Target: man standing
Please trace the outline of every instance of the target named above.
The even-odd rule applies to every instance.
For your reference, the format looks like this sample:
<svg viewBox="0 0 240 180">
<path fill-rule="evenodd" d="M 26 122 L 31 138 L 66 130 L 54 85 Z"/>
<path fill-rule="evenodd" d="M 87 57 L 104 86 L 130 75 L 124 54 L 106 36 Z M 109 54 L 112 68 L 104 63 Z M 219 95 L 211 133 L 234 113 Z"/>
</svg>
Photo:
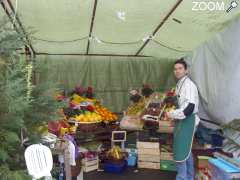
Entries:
<svg viewBox="0 0 240 180">
<path fill-rule="evenodd" d="M 177 80 L 176 91 L 178 105 L 177 109 L 169 112 L 167 116 L 175 120 L 173 148 L 174 160 L 176 161 L 177 173 L 176 180 L 194 180 L 194 172 L 193 159 L 191 151 L 194 134 L 196 128 L 200 120 L 198 116 L 197 117 L 199 99 L 198 92 L 197 88 L 193 81 L 187 76 L 188 72 L 187 65 L 183 59 L 178 59 L 174 64 L 174 74 Z"/>
</svg>

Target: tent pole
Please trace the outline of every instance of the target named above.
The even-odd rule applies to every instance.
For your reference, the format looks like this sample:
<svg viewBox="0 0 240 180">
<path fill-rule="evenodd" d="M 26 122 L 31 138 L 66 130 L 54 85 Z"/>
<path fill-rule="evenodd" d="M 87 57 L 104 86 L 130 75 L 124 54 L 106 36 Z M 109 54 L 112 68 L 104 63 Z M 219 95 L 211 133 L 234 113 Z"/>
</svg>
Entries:
<svg viewBox="0 0 240 180">
<path fill-rule="evenodd" d="M 88 35 L 89 38 L 92 37 L 92 33 L 94 24 L 95 17 L 97 5 L 97 0 L 94 1 L 94 6 L 92 14 L 91 24 L 90 28 L 89 37 Z M 89 53 L 90 39 L 88 39 L 87 47 L 86 54 L 88 54 Z"/>
<path fill-rule="evenodd" d="M 15 14 L 17 22 L 23 33 L 27 41 L 27 42 L 33 53 L 34 55 L 35 53 L 35 51 L 31 43 L 30 39 L 29 39 L 27 34 L 17 14 L 16 13 L 14 8 L 10 0 L 7 0 L 7 2 L 12 12 Z M 1 1 L 2 6 L 4 10 L 10 19 L 14 26 L 16 31 L 19 33 L 19 30 L 17 30 L 16 26 L 13 21 L 13 20 L 10 14 L 6 8 L 5 3 L 4 5 L 3 1 Z"/>
<path fill-rule="evenodd" d="M 37 55 L 57 55 L 66 56 L 64 55 L 69 56 L 107 56 L 122 57 L 151 57 L 153 56 L 139 55 L 140 56 L 132 55 L 116 54 L 83 54 L 79 53 L 73 54 L 66 54 L 52 53 L 48 53 L 38 52 L 34 54 Z"/>
<path fill-rule="evenodd" d="M 8 11 L 4 2 L 2 1 L 1 0 L 1 5 L 4 11 L 8 17 L 11 22 L 12 22 L 13 26 L 16 31 L 16 32 L 20 34 L 20 32 L 17 27 L 15 23 L 13 23 L 13 19 Z"/>
<path fill-rule="evenodd" d="M 151 36 L 153 37 L 162 26 L 164 25 L 167 20 L 176 9 L 180 4 L 183 0 L 178 0 L 176 3 L 167 14 L 158 26 L 156 27 Z M 149 43 L 150 39 L 147 39 L 145 42 L 137 52 L 135 55 L 139 55 L 140 53 L 147 44 Z"/>
</svg>

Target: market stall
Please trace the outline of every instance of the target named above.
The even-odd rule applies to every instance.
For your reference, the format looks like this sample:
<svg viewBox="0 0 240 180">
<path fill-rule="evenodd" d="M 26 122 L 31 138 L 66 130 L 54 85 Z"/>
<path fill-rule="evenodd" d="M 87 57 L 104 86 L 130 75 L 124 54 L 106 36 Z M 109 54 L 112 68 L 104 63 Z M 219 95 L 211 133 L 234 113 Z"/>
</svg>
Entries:
<svg viewBox="0 0 240 180">
<path fill-rule="evenodd" d="M 0 0 L 0 148 L 0 179 L 9 180 L 22 180 L 52 177 L 59 180 L 82 179 L 88 180 L 103 179 L 173 179 L 181 173 L 179 165 L 191 160 L 190 167 L 187 172 L 198 180 L 227 180 L 240 178 L 240 146 L 239 75 L 239 41 L 240 17 L 238 0 L 193 2 L 180 0 L 161 1 L 157 0 L 149 1 L 73 0 L 69 1 L 63 0 Z M 177 73 L 179 67 L 175 67 L 177 58 L 181 71 Z"/>
</svg>

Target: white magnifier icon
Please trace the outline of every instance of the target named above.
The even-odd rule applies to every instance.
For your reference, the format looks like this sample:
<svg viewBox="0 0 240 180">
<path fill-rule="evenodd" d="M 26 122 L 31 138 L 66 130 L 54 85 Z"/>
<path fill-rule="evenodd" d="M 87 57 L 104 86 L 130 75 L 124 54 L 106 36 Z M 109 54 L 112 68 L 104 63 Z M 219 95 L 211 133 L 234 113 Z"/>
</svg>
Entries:
<svg viewBox="0 0 240 180">
<path fill-rule="evenodd" d="M 235 1 L 232 1 L 229 8 L 226 10 L 227 13 L 231 11 L 232 9 L 237 7 L 238 5 L 239 4 Z"/>
</svg>

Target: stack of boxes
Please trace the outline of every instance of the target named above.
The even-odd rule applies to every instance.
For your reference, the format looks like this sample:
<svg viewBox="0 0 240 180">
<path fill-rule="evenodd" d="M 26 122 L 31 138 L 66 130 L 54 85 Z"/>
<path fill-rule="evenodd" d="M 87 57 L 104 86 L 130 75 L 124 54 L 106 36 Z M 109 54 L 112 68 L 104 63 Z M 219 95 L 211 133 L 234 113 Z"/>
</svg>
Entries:
<svg viewBox="0 0 240 180">
<path fill-rule="evenodd" d="M 160 169 L 160 143 L 158 142 L 147 142 L 137 141 L 137 145 L 138 159 L 138 168 L 159 169 Z"/>
</svg>

